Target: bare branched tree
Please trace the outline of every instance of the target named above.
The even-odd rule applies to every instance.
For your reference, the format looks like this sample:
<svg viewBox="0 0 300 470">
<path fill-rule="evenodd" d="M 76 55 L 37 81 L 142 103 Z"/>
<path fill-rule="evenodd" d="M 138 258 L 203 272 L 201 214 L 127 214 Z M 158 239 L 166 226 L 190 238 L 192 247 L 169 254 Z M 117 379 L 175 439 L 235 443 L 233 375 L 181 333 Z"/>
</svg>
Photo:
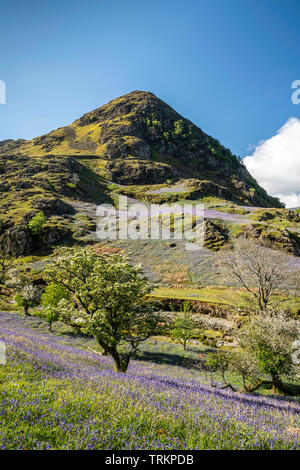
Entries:
<svg viewBox="0 0 300 470">
<path fill-rule="evenodd" d="M 218 254 L 217 259 L 217 264 L 226 277 L 236 282 L 248 292 L 260 310 L 265 311 L 273 295 L 276 294 L 278 299 L 282 300 L 282 296 L 286 296 L 296 291 L 299 280 L 299 270 L 291 263 L 289 263 L 286 255 L 278 251 L 271 250 L 268 246 L 263 246 L 248 240 L 241 239 L 236 242 L 233 250 L 229 249 Z"/>
</svg>

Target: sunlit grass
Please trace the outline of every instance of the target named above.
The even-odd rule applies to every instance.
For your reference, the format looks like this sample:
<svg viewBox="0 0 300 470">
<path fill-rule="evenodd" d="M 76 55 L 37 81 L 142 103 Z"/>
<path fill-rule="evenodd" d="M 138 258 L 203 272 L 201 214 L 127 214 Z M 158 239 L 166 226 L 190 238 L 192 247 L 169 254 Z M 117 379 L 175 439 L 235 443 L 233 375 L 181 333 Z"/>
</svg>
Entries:
<svg viewBox="0 0 300 470">
<path fill-rule="evenodd" d="M 160 364 L 133 360 L 126 375 L 114 373 L 111 360 L 95 353 L 63 344 L 60 337 L 30 330 L 14 323 L 13 327 L 0 327 L 0 338 L 7 343 L 8 361 L 6 366 L 0 366 L 0 448 L 5 449 L 290 449 L 299 448 L 299 405 L 269 398 L 249 396 L 213 389 L 201 377 L 187 369 L 166 363 Z"/>
</svg>

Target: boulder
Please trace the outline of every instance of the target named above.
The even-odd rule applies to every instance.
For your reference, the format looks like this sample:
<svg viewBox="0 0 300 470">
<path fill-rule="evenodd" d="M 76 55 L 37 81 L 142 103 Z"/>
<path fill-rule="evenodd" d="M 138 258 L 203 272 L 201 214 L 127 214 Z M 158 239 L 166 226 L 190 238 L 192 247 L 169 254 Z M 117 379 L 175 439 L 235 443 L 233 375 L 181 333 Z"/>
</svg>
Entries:
<svg viewBox="0 0 300 470">
<path fill-rule="evenodd" d="M 53 215 L 69 214 L 73 212 L 73 208 L 69 205 L 60 199 L 58 198 L 44 198 L 38 197 L 33 201 L 32 205 L 33 209 L 44 212 L 45 215 L 49 217 Z"/>
<path fill-rule="evenodd" d="M 8 229 L 3 232 L 0 238 L 0 243 L 1 249 L 5 254 L 16 257 L 19 256 L 26 255 L 34 251 L 33 238 L 30 232 L 26 226 L 16 226 Z"/>
</svg>

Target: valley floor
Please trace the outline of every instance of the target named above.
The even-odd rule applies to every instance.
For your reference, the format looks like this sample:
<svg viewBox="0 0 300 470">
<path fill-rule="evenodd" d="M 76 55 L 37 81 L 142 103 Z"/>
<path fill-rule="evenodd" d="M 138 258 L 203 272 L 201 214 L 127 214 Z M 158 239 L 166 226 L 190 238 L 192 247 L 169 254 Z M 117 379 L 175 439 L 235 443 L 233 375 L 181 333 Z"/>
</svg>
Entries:
<svg viewBox="0 0 300 470">
<path fill-rule="evenodd" d="M 186 449 L 300 449 L 300 404 L 291 401 L 256 395 L 245 395 L 212 388 L 203 376 L 192 370 L 161 359 L 161 364 L 144 360 L 146 356 L 132 362 L 126 375 L 114 372 L 111 360 L 88 349 L 90 342 L 69 336 L 46 333 L 42 325 L 38 320 L 31 318 L 25 320 L 16 314 L 0 312 L 0 339 L 7 345 L 7 365 L 0 365 L 0 448 L 5 449 Z"/>
</svg>

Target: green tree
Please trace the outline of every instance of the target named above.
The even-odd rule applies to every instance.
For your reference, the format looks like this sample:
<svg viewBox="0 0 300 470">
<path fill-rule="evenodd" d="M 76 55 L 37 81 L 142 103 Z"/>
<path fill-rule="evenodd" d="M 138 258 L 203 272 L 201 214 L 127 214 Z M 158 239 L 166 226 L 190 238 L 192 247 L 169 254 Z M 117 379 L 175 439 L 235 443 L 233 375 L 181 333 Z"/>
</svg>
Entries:
<svg viewBox="0 0 300 470">
<path fill-rule="evenodd" d="M 299 337 L 299 324 L 295 319 L 291 318 L 284 312 L 272 311 L 268 311 L 251 318 L 247 325 L 242 328 L 236 333 L 236 337 L 239 347 L 233 351 L 219 351 L 208 356 L 207 365 L 214 371 L 220 374 L 226 387 L 229 387 L 234 390 L 233 386 L 226 378 L 225 374 L 228 369 L 241 376 L 243 384 L 242 391 L 252 392 L 265 385 L 272 386 L 274 393 L 292 393 L 283 382 L 282 377 L 291 378 L 297 374 L 297 368 L 293 361 L 293 346 L 295 342 Z"/>
<path fill-rule="evenodd" d="M 15 298 L 16 301 L 18 306 L 22 306 L 23 308 L 24 316 L 29 314 L 28 313 L 28 309 L 36 306 L 39 305 L 41 298 L 41 291 L 38 287 L 31 285 L 33 284 L 28 284 L 20 288 L 20 289 L 16 295 Z"/>
<path fill-rule="evenodd" d="M 220 350 L 216 352 L 211 352 L 207 354 L 207 357 L 205 365 L 211 372 L 219 373 L 221 376 L 224 384 L 224 388 L 230 387 L 233 391 L 232 385 L 228 382 L 226 377 L 226 373 L 229 368 L 230 360 L 230 353 L 227 351 Z M 213 382 L 211 379 L 211 383 L 213 386 Z"/>
<path fill-rule="evenodd" d="M 60 313 L 59 306 L 60 301 L 64 299 L 69 301 L 71 298 L 69 291 L 63 287 L 59 285 L 53 284 L 55 283 L 51 283 L 46 286 L 46 288 L 42 296 L 42 306 L 44 307 L 40 314 L 40 316 L 46 319 L 49 325 L 50 332 L 52 330 L 52 326 L 53 322 L 58 321 Z"/>
<path fill-rule="evenodd" d="M 195 327 L 195 323 L 190 307 L 190 303 L 186 301 L 183 305 L 182 311 L 175 314 L 175 317 L 171 334 L 176 340 L 182 344 L 185 351 L 187 350 L 187 345 L 188 341 L 192 338 L 193 330 Z"/>
<path fill-rule="evenodd" d="M 184 129 L 184 124 L 182 120 L 179 120 L 174 122 L 174 133 L 175 135 L 179 135 L 183 133 Z"/>
<path fill-rule="evenodd" d="M 292 356 L 292 345 L 299 337 L 300 330 L 298 322 L 294 319 L 288 316 L 285 312 L 277 311 L 269 311 L 264 314 L 260 314 L 250 319 L 249 324 L 238 332 L 237 337 L 242 350 L 254 356 L 261 372 L 271 378 L 271 383 L 275 392 L 286 392 L 285 387 L 282 381 L 282 376 L 291 377 L 296 374 L 296 369 L 293 363 Z"/>
<path fill-rule="evenodd" d="M 46 221 L 46 218 L 43 212 L 39 212 L 29 221 L 28 226 L 29 230 L 34 234 L 36 235 L 40 235 L 42 233 L 43 227 Z"/>
<path fill-rule="evenodd" d="M 59 302 L 58 307 L 61 320 L 70 325 L 79 328 L 86 333 L 92 334 L 104 351 L 113 357 L 117 372 L 126 372 L 131 358 L 135 354 L 140 343 L 144 341 L 157 332 L 160 316 L 155 310 L 153 304 L 146 298 L 153 288 L 142 274 L 142 266 L 132 266 L 126 257 L 121 254 L 107 254 L 97 255 L 91 248 L 82 250 L 68 250 L 66 254 L 50 262 L 46 269 L 46 276 L 48 281 L 67 290 L 70 294 L 71 300 L 64 299 Z"/>
</svg>

